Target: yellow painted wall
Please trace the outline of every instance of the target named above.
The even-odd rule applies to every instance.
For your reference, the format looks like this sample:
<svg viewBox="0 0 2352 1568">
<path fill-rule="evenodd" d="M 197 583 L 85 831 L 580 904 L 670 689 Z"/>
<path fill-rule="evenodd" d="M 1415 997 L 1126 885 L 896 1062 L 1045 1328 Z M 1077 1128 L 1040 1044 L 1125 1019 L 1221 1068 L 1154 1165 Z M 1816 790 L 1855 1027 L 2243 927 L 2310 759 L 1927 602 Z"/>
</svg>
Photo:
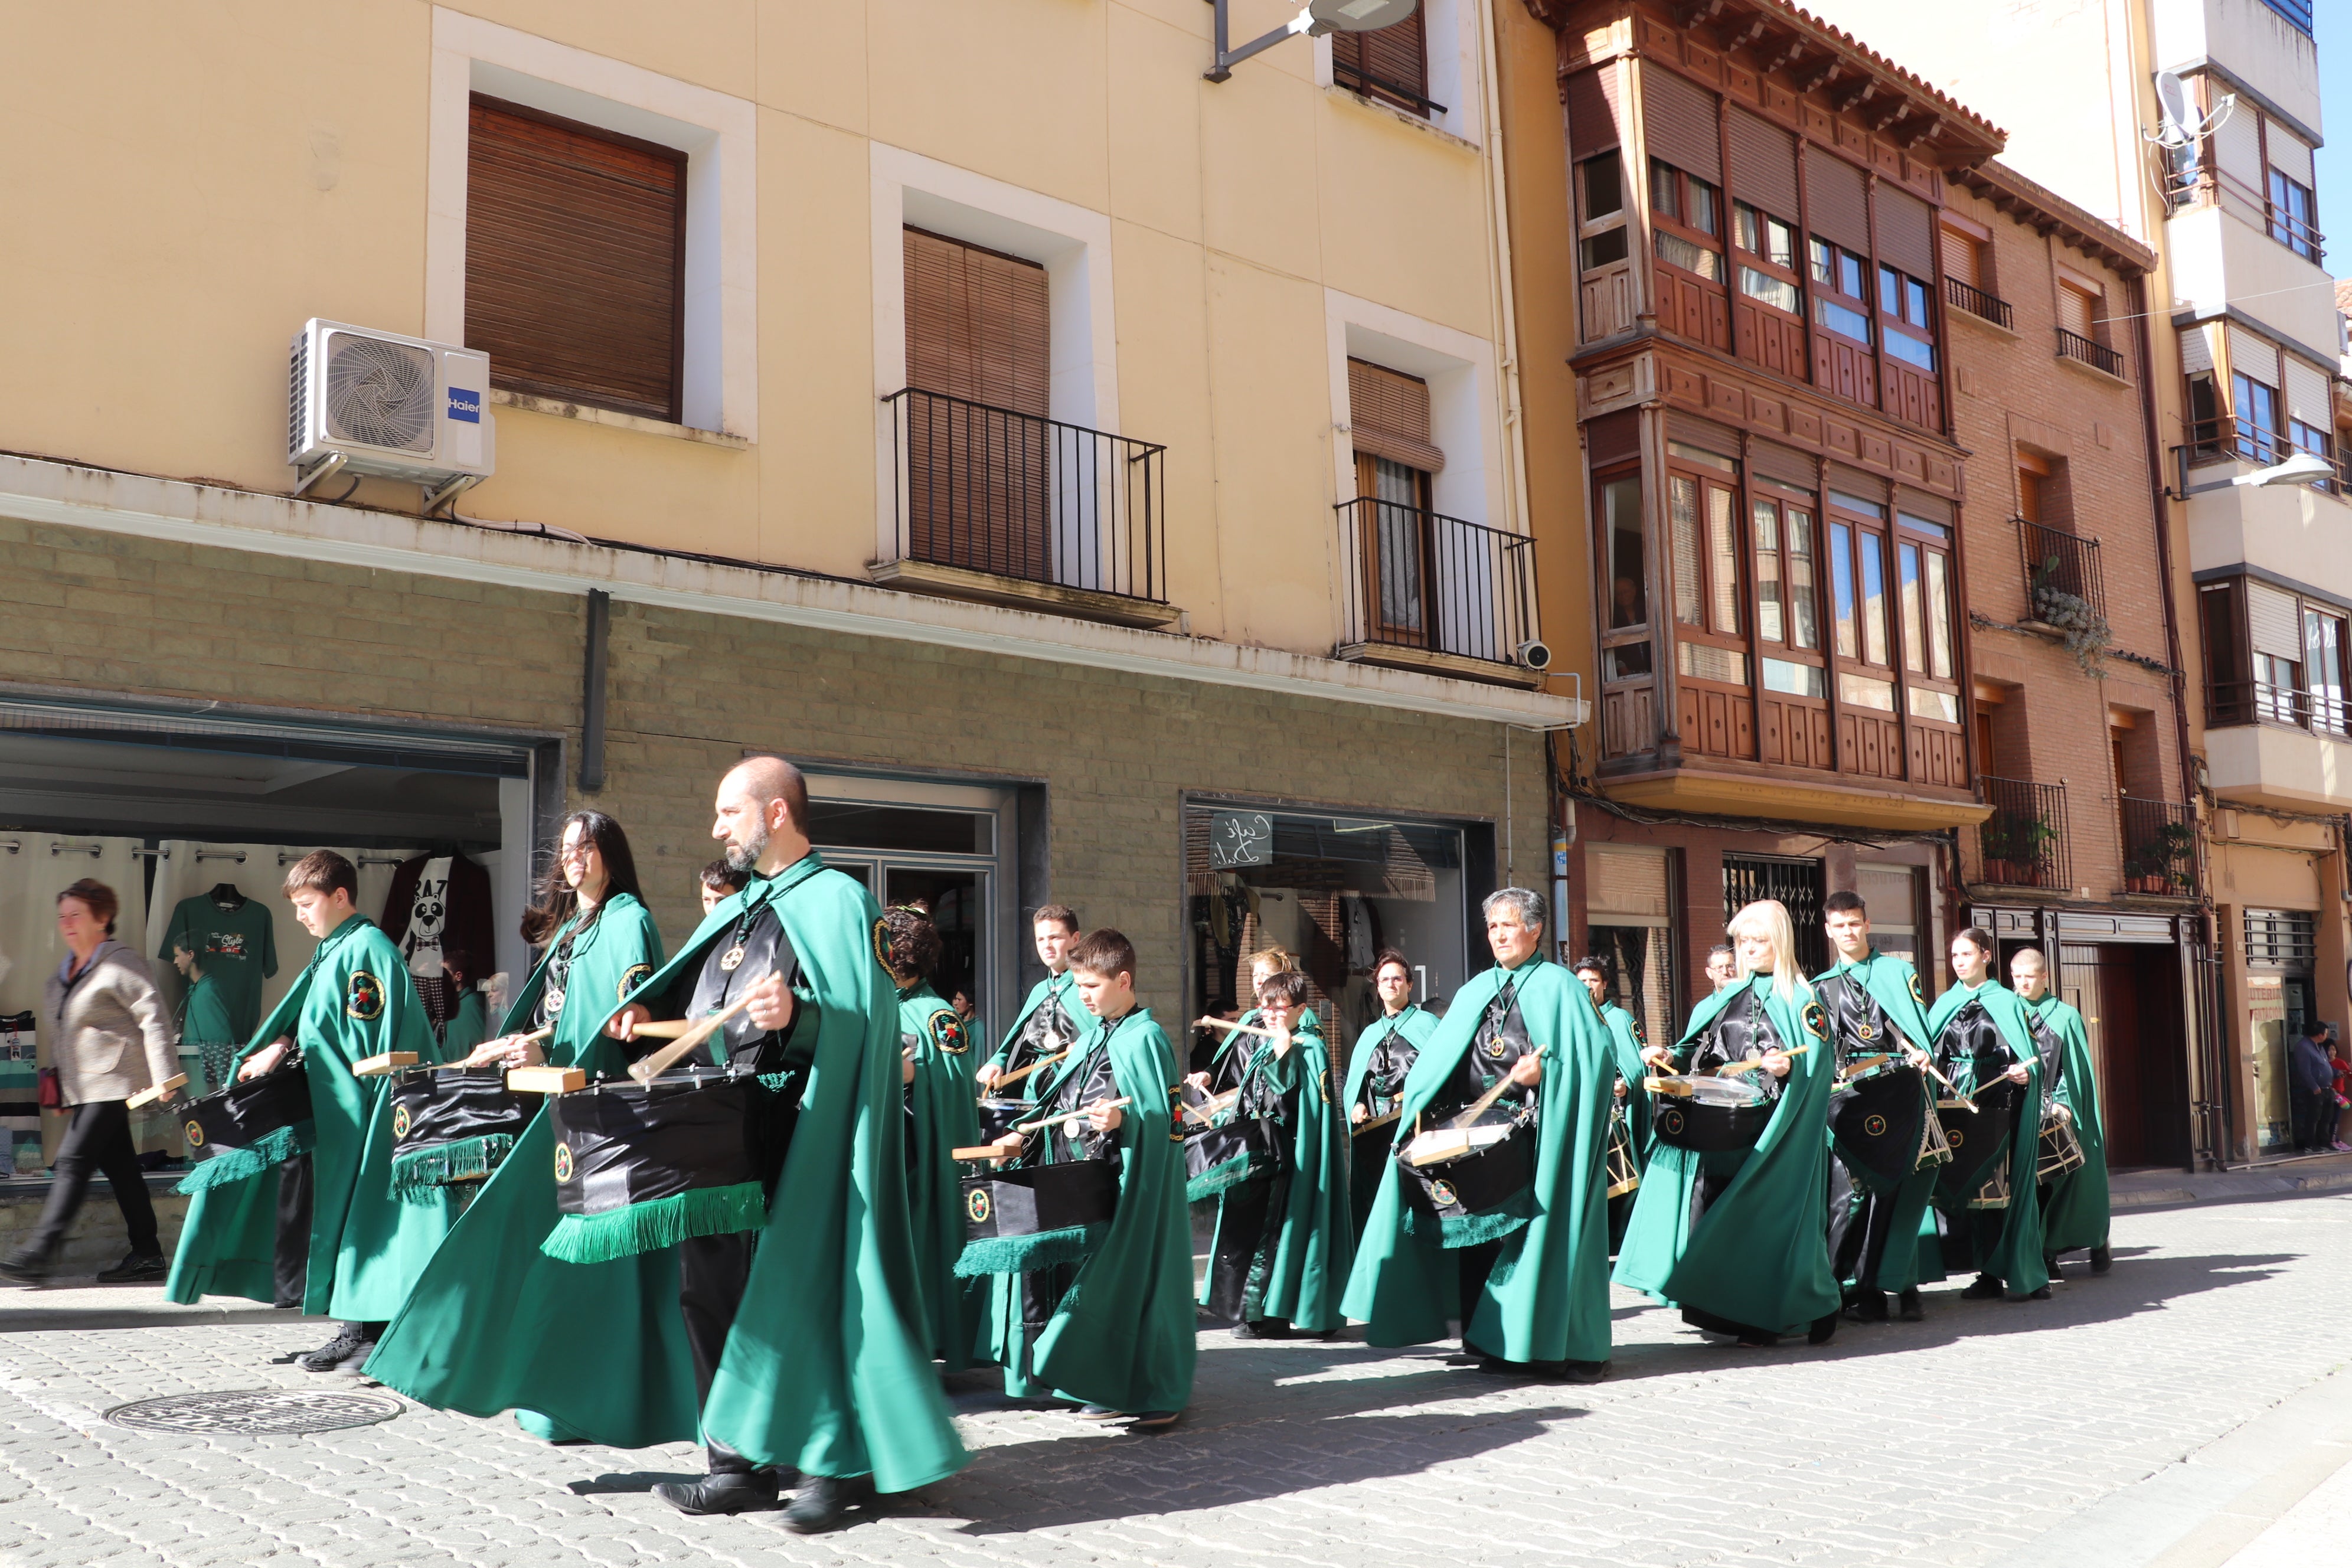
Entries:
<svg viewBox="0 0 2352 1568">
<path fill-rule="evenodd" d="M 874 352 L 870 138 L 1109 217 L 1121 434 L 1166 444 L 1170 594 L 1198 633 L 1317 653 L 1333 646 L 1334 470 L 1327 287 L 1484 339 L 1495 331 L 1485 152 L 1315 83 L 1313 45 L 1293 38 L 1209 84 L 1211 8 L 1196 0 L 712 0 L 655 7 L 616 0 L 472 0 L 456 10 L 757 104 L 757 425 L 740 451 L 508 407 L 497 409 L 499 474 L 462 500 L 470 516 L 542 522 L 606 538 L 861 577 L 875 551 L 877 396 Z M 287 341 L 312 315 L 416 335 L 425 330 L 429 89 L 436 9 L 425 0 L 226 0 L 202 5 L 93 3 L 16 11 L 0 63 L 0 198 L 9 238 L 0 248 L 0 447 L 113 468 L 283 492 Z M 1237 40 L 1286 19 L 1280 0 L 1239 0 Z M 355 501 L 413 509 L 415 488 L 368 480 Z"/>
</svg>

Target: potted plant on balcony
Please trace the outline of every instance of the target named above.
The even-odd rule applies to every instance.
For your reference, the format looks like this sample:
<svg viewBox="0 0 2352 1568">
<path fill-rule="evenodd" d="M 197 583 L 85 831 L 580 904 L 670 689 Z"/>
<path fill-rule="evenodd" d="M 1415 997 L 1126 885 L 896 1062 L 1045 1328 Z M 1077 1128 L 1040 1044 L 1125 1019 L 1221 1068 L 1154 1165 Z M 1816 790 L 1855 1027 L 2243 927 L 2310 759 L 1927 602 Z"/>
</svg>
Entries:
<svg viewBox="0 0 2352 1568">
<path fill-rule="evenodd" d="M 2063 644 L 2084 674 L 2095 677 L 2102 672 L 2104 657 L 2113 643 L 2111 629 L 2102 615 L 2084 597 L 2056 586 L 2053 581 L 2060 564 L 2060 557 L 2053 552 L 2034 573 L 2030 588 L 2032 618 L 2061 633 Z"/>
<path fill-rule="evenodd" d="M 2031 887 L 2040 884 L 2043 847 L 2057 837 L 2057 828 L 2037 814 L 2003 810 L 1995 812 L 1979 829 L 1984 879 L 1987 883 Z"/>
</svg>

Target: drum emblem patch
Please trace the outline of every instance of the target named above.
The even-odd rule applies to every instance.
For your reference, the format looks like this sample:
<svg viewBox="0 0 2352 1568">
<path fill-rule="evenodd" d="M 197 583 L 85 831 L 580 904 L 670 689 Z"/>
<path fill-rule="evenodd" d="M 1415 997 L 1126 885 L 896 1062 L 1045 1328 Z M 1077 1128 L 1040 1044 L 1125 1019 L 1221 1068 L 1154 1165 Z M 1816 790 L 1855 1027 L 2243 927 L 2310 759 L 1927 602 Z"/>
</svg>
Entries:
<svg viewBox="0 0 2352 1568">
<path fill-rule="evenodd" d="M 1965 1134 L 1961 1130 L 1955 1128 L 1947 1128 L 1946 1132 L 1947 1142 L 1952 1149 L 1958 1149 L 1965 1142 Z"/>
<path fill-rule="evenodd" d="M 1884 1115 L 1873 1114 L 1866 1119 L 1863 1128 L 1867 1135 L 1875 1138 L 1884 1136 L 1887 1130 L 1887 1123 Z"/>
<path fill-rule="evenodd" d="M 395 1141 L 404 1139 L 411 1125 L 410 1110 L 405 1104 L 395 1105 L 392 1121 L 392 1131 Z"/>
<path fill-rule="evenodd" d="M 1923 1006 L 1927 1004 L 1920 979 L 1915 971 L 1909 977 L 1909 987 L 1915 1001 Z"/>
<path fill-rule="evenodd" d="M 201 1147 L 205 1142 L 205 1136 L 201 1122 L 192 1118 L 187 1121 L 184 1130 L 186 1142 L 193 1147 Z"/>
<path fill-rule="evenodd" d="M 556 1180 L 560 1183 L 570 1182 L 575 1172 L 574 1157 L 567 1142 L 558 1142 L 554 1153 L 554 1173 Z"/>
<path fill-rule="evenodd" d="M 967 1195 L 967 1213 L 971 1222 L 977 1225 L 988 1223 L 992 1212 L 992 1203 L 987 1189 L 983 1187 L 975 1187 Z"/>
<path fill-rule="evenodd" d="M 1456 1206 L 1458 1201 L 1457 1193 L 1449 1184 L 1442 1179 L 1432 1183 L 1429 1192 L 1432 1202 L 1442 1207 Z"/>
<path fill-rule="evenodd" d="M 350 1016 L 364 1021 L 372 1021 L 382 1015 L 384 1005 L 384 993 L 382 982 L 369 971 L 358 970 L 352 973 L 347 985 L 346 1011 Z"/>
<path fill-rule="evenodd" d="M 1660 1110 L 1658 1118 L 1660 1127 L 1670 1135 L 1679 1135 L 1683 1130 L 1685 1118 L 1681 1110 L 1674 1107 Z"/>
</svg>

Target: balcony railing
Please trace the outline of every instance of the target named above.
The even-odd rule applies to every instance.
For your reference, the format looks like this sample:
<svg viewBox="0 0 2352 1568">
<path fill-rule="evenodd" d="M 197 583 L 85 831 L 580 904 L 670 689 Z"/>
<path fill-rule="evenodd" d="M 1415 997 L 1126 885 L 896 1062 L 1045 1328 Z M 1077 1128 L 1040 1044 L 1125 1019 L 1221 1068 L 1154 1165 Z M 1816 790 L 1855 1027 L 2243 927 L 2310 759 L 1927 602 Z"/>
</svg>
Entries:
<svg viewBox="0 0 2352 1568">
<path fill-rule="evenodd" d="M 2197 842 L 2193 809 L 2187 805 L 2122 796 L 2120 800 L 2126 892 L 2186 897 L 2197 891 Z"/>
<path fill-rule="evenodd" d="M 1994 807 L 1991 816 L 1978 828 L 1982 882 L 2062 891 L 2072 889 L 2071 868 L 2067 844 L 2064 786 L 1988 776 L 1981 776 L 1982 798 Z"/>
<path fill-rule="evenodd" d="M 2283 434 L 2263 427 L 2247 419 L 2226 416 L 2188 422 L 2189 440 L 2176 453 L 2185 451 L 2187 468 L 2233 460 L 2242 461 L 2259 467 L 2272 467 L 2302 448 Z M 2312 451 L 2336 470 L 2333 478 L 2315 481 L 2313 487 L 2338 496 L 2352 492 L 2352 464 L 2332 450 Z"/>
<path fill-rule="evenodd" d="M 1335 59 L 1333 63 L 1334 79 L 1341 86 L 1364 95 L 1394 100 L 1425 118 L 1434 118 L 1447 113 L 1447 107 L 1430 99 L 1417 89 L 1388 79 L 1348 60 Z"/>
<path fill-rule="evenodd" d="M 2028 585 L 2030 618 L 2047 625 L 2068 626 L 2079 606 L 2104 620 L 2105 605 L 2098 542 L 2020 518 L 2016 520 L 2025 579 Z"/>
<path fill-rule="evenodd" d="M 2074 360 L 2119 379 L 2124 378 L 2124 355 L 2089 338 L 2060 327 L 2056 331 L 2058 355 Z"/>
<path fill-rule="evenodd" d="M 2340 691 L 2284 687 L 2260 680 L 2208 683 L 2209 723 L 2216 728 L 2261 722 L 2287 725 L 2337 738 L 2352 738 L 2352 702 Z"/>
<path fill-rule="evenodd" d="M 889 395 L 898 557 L 1028 582 L 1166 603 L 1164 447 L 910 387 Z"/>
<path fill-rule="evenodd" d="M 1412 650 L 1512 665 L 1532 635 L 1534 592 L 1531 539 L 1521 535 L 1395 502 L 1362 498 L 1337 505 L 1343 560 L 1343 645 Z"/>
<path fill-rule="evenodd" d="M 1955 307 L 2006 329 L 2013 330 L 2013 313 L 2011 306 L 2005 300 L 1948 275 L 1945 279 L 1948 302 Z"/>
</svg>

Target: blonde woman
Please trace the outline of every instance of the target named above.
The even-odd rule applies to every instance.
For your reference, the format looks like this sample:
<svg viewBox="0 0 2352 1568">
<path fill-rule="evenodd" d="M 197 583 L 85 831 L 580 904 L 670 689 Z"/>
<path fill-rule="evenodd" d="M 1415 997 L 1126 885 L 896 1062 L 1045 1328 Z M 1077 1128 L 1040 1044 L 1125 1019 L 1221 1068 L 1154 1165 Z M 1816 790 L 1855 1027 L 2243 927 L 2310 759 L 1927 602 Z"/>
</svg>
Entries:
<svg viewBox="0 0 2352 1568">
<path fill-rule="evenodd" d="M 1767 900 L 1742 908 L 1727 928 L 1737 951 L 1738 977 L 1699 1005 L 1677 1046 L 1644 1053 L 1662 1070 L 1713 1075 L 1728 1067 L 1772 1107 L 1769 1119 L 1751 1147 L 1701 1152 L 1655 1141 L 1615 1270 L 1616 1280 L 1681 1309 L 1687 1323 L 1755 1345 L 1771 1345 L 1784 1334 L 1804 1331 L 1811 1343 L 1826 1343 L 1835 1331 L 1842 1299 L 1828 1252 L 1821 1200 L 1827 1179 L 1827 1117 L 1836 1071 L 1824 1015 L 1799 965 L 1791 918 L 1780 902 Z"/>
</svg>

